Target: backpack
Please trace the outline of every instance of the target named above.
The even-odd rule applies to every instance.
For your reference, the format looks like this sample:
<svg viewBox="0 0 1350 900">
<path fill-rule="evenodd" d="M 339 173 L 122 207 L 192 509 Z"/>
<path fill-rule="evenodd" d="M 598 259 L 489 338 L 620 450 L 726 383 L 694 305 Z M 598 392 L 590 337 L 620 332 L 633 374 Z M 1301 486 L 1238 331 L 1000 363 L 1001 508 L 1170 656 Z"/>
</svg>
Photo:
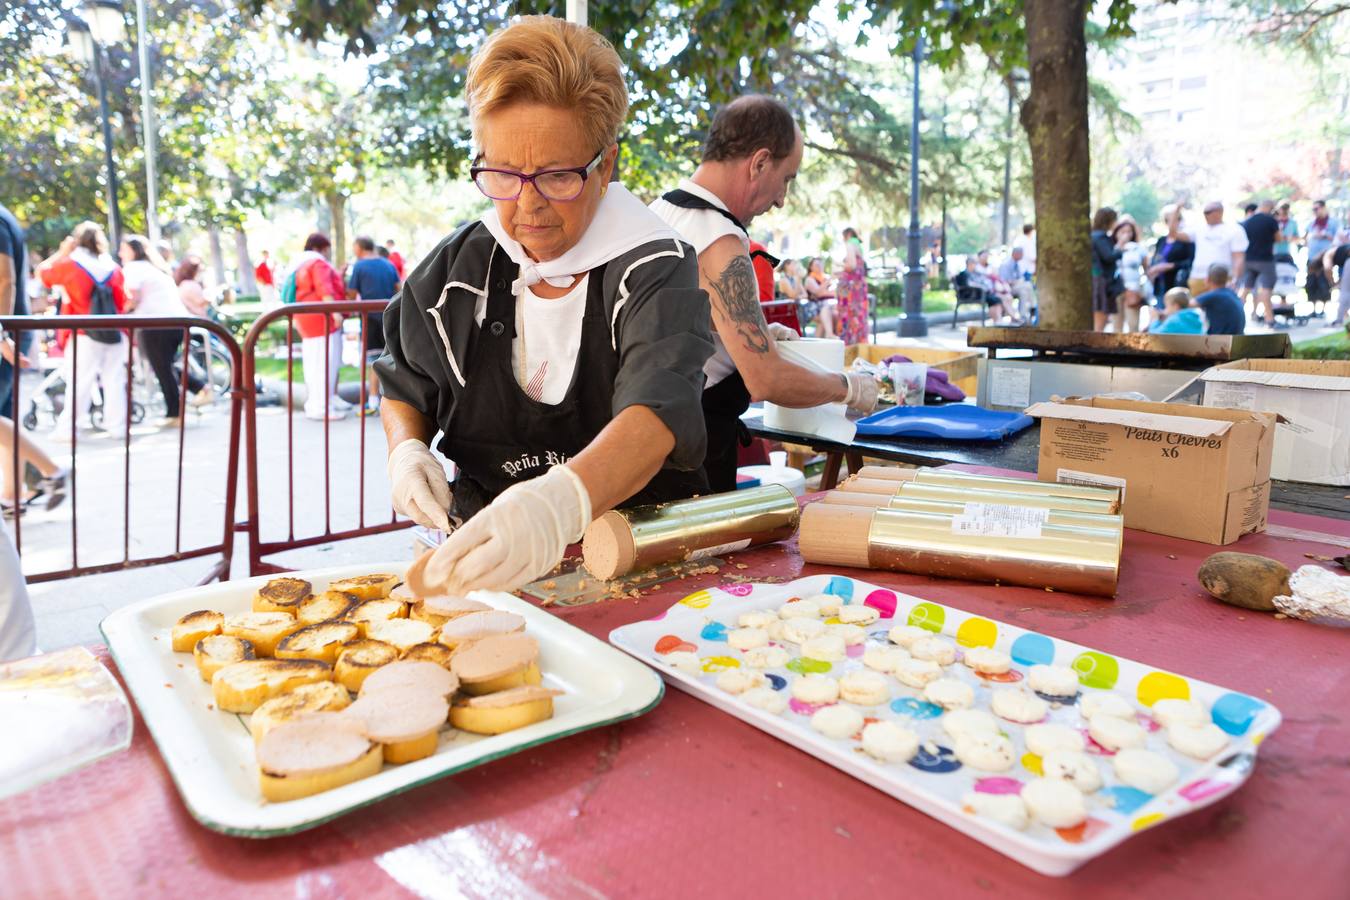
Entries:
<svg viewBox="0 0 1350 900">
<path fill-rule="evenodd" d="M 77 262 L 75 264 L 89 277 L 92 283 L 89 300 L 89 316 L 114 316 L 118 315 L 110 282 L 117 269 L 112 270 L 102 281 L 98 279 L 88 270 Z M 107 344 L 117 344 L 121 338 L 121 332 L 116 329 L 87 329 L 84 333 L 96 342 Z"/>
<path fill-rule="evenodd" d="M 280 300 L 282 304 L 293 304 L 297 302 L 297 285 L 296 280 L 297 270 L 293 270 L 288 274 L 283 283 L 280 290 Z"/>
</svg>

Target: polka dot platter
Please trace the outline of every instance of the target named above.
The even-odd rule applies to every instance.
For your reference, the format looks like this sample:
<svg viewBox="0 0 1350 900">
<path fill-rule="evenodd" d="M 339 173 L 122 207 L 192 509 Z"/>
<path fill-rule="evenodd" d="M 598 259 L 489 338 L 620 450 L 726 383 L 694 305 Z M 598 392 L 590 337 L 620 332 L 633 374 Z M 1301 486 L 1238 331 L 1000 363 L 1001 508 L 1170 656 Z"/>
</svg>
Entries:
<svg viewBox="0 0 1350 900">
<path fill-rule="evenodd" d="M 1281 724 L 1279 710 L 1257 698 L 844 576 L 823 574 L 780 585 L 731 585 L 694 592 L 654 618 L 615 629 L 610 642 L 658 670 L 668 682 L 918 809 L 1040 873 L 1061 876 L 1140 832 L 1213 803 L 1236 790 L 1252 772 L 1258 745 Z"/>
</svg>

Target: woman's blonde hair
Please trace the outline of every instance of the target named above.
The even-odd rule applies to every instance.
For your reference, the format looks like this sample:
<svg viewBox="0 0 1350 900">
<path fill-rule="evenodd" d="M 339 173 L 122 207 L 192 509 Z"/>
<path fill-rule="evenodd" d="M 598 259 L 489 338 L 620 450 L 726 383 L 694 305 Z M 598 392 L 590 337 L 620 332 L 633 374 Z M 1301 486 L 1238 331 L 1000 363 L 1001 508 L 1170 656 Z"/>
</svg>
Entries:
<svg viewBox="0 0 1350 900">
<path fill-rule="evenodd" d="M 1183 309 L 1189 307 L 1191 302 L 1191 295 L 1188 289 L 1183 287 L 1175 287 L 1168 290 L 1164 295 L 1164 305 L 1174 305 Z"/>
<path fill-rule="evenodd" d="M 533 103 L 576 111 L 589 142 L 597 151 L 615 142 L 629 108 L 620 59 L 611 44 L 590 28 L 549 16 L 524 16 L 510 26 L 490 36 L 471 59 L 464 93 L 477 143 L 480 118 L 513 103 Z"/>
</svg>

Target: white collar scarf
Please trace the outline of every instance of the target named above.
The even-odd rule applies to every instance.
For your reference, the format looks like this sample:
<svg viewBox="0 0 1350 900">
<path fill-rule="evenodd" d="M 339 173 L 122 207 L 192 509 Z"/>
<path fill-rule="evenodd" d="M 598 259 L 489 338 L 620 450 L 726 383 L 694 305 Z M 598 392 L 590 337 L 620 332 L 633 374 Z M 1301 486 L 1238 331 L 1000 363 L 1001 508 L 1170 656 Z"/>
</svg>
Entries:
<svg viewBox="0 0 1350 900">
<path fill-rule="evenodd" d="M 512 293 L 518 296 L 524 289 L 541 281 L 556 287 L 569 287 L 576 277 L 610 261 L 643 244 L 663 239 L 677 241 L 679 234 L 619 183 L 610 183 L 589 226 L 577 244 L 556 259 L 543 262 L 531 260 L 520 243 L 506 233 L 494 208 L 485 213 L 481 220 L 493 237 L 519 268 L 519 275 L 512 284 Z"/>
</svg>

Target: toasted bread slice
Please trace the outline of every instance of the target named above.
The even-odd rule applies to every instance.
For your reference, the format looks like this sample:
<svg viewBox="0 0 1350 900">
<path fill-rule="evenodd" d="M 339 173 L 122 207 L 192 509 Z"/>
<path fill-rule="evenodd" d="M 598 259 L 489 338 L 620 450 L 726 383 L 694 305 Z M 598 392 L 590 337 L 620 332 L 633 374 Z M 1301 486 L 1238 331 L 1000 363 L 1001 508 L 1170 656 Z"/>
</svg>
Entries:
<svg viewBox="0 0 1350 900">
<path fill-rule="evenodd" d="M 370 637 L 366 632 L 366 626 L 372 622 L 386 621 L 401 618 L 407 618 L 407 605 L 401 601 L 392 599 L 377 599 L 363 602 L 350 610 L 341 619 L 355 624 L 360 628 L 362 637 Z"/>
<path fill-rule="evenodd" d="M 368 638 L 385 642 L 394 646 L 401 652 L 417 644 L 432 641 L 435 634 L 435 628 L 428 623 L 409 619 L 393 619 L 385 621 L 373 621 L 365 624 L 365 631 Z"/>
<path fill-rule="evenodd" d="M 297 611 L 297 620 L 303 625 L 311 625 L 326 621 L 339 620 L 348 612 L 360 603 L 356 597 L 350 594 L 330 590 L 307 598 L 303 601 Z"/>
<path fill-rule="evenodd" d="M 264 703 L 301 685 L 332 680 L 332 669 L 324 663 L 312 660 L 295 660 L 260 659 L 234 663 L 218 670 L 211 680 L 216 707 L 225 712 L 251 713 Z"/>
<path fill-rule="evenodd" d="M 188 614 L 179 619 L 172 629 L 172 649 L 176 652 L 192 652 L 201 639 L 210 635 L 219 635 L 225 618 L 222 613 L 209 610 L 200 610 Z"/>
<path fill-rule="evenodd" d="M 525 685 L 538 685 L 541 680 L 538 664 L 539 650 L 537 641 L 528 635 L 516 633 L 482 638 L 461 647 L 452 658 L 451 670 L 460 678 L 460 687 L 464 692 L 477 695 L 490 694 Z"/>
<path fill-rule="evenodd" d="M 432 755 L 438 744 L 438 733 L 448 720 L 449 704 L 437 689 L 425 688 L 420 690 L 405 686 L 392 686 L 382 690 L 365 692 L 346 710 L 346 715 L 363 723 L 363 735 L 384 745 L 384 760 L 390 763 L 406 763 Z"/>
<path fill-rule="evenodd" d="M 312 593 L 312 584 L 304 579 L 285 577 L 270 580 L 255 593 L 253 600 L 252 607 L 255 612 L 287 612 L 293 614 Z"/>
<path fill-rule="evenodd" d="M 562 692 L 535 686 L 525 686 L 494 694 L 457 700 L 450 708 L 449 719 L 452 726 L 461 730 L 478 734 L 498 734 L 517 729 L 553 717 L 553 698 Z"/>
<path fill-rule="evenodd" d="M 269 730 L 304 713 L 341 710 L 350 705 L 351 699 L 346 689 L 334 682 L 324 681 L 299 686 L 287 693 L 265 702 L 256 709 L 250 718 L 249 727 L 256 743 L 260 741 Z"/>
<path fill-rule="evenodd" d="M 395 647 L 376 640 L 362 639 L 349 642 L 339 649 L 335 670 L 335 679 L 344 687 L 354 693 L 358 693 L 368 675 L 383 666 L 398 660 L 399 652 Z"/>
<path fill-rule="evenodd" d="M 193 656 L 202 679 L 210 683 L 215 673 L 227 665 L 256 658 L 255 650 L 248 640 L 230 635 L 208 635 L 198 641 L 193 650 Z"/>
<path fill-rule="evenodd" d="M 428 661 L 449 669 L 453 651 L 441 644 L 434 642 L 424 642 L 412 646 L 404 651 L 401 658 L 405 660 L 415 660 Z"/>
<path fill-rule="evenodd" d="M 428 610 L 424 602 L 419 600 L 412 603 L 409 607 L 409 619 L 416 621 L 424 622 L 438 629 L 452 617 L 432 613 Z"/>
<path fill-rule="evenodd" d="M 259 657 L 273 657 L 277 645 L 283 638 L 299 629 L 301 625 L 289 612 L 274 612 L 245 613 L 226 617 L 222 627 L 223 634 L 241 637 L 250 641 Z"/>
<path fill-rule="evenodd" d="M 362 600 L 382 599 L 388 597 L 393 588 L 400 583 L 399 576 L 391 574 L 380 573 L 363 575 L 332 582 L 329 589 L 353 594 Z"/>
<path fill-rule="evenodd" d="M 360 733 L 360 723 L 335 712 L 318 712 L 296 717 L 269 730 L 256 748 L 260 772 L 260 788 L 264 798 L 272 802 L 290 801 L 321 792 L 376 774 L 382 766 L 383 750 Z"/>
<path fill-rule="evenodd" d="M 357 639 L 360 631 L 355 624 L 339 622 L 324 622 L 301 628 L 282 639 L 277 646 L 274 656 L 279 659 L 312 659 L 321 661 L 329 665 L 335 664 L 340 649 L 346 642 Z"/>
<path fill-rule="evenodd" d="M 412 604 L 409 614 L 410 618 L 427 622 L 438 628 L 450 620 L 475 612 L 491 611 L 492 607 L 478 601 L 459 598 L 437 597 L 428 599 L 417 600 Z M 391 596 L 400 597 L 397 593 Z"/>
</svg>

